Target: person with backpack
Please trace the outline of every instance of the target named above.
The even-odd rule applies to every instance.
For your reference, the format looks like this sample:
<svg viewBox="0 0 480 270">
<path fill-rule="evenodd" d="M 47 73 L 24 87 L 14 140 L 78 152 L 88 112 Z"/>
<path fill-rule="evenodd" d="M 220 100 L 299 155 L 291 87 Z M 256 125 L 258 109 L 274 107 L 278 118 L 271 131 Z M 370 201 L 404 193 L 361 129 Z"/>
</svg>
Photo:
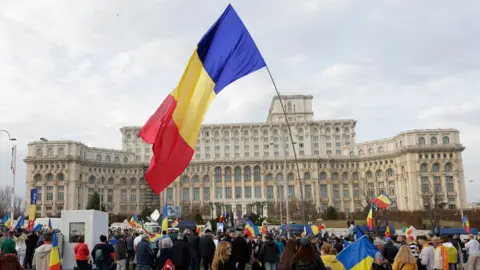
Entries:
<svg viewBox="0 0 480 270">
<path fill-rule="evenodd" d="M 94 258 L 94 263 L 96 267 L 97 270 L 110 270 L 111 266 L 113 265 L 112 254 L 113 253 L 115 252 L 113 246 L 109 243 L 107 241 L 107 237 L 101 234 L 100 239 L 100 243 L 97 243 L 94 247 L 91 254 L 92 258 Z"/>
</svg>

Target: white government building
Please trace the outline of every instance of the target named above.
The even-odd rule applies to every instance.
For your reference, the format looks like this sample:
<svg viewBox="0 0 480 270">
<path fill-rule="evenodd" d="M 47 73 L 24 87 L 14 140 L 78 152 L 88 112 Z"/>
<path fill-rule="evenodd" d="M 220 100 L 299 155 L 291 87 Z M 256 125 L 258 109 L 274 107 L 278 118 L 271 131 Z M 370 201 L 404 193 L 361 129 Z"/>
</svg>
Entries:
<svg viewBox="0 0 480 270">
<path fill-rule="evenodd" d="M 31 188 L 37 187 L 39 195 L 37 211 L 39 216 L 58 216 L 62 209 L 84 209 L 90 197 L 95 191 L 101 193 L 101 199 L 108 211 L 118 213 L 139 213 L 145 207 L 161 209 L 167 198 L 169 205 L 181 205 L 184 213 L 218 216 L 221 207 L 238 215 L 252 211 L 265 215 L 278 215 L 279 202 L 285 201 L 285 188 L 289 197 L 299 199 L 301 186 L 306 199 L 320 211 L 332 206 L 343 212 L 362 211 L 367 196 L 372 197 L 384 192 L 396 202 L 397 210 L 414 210 L 429 206 L 422 196 L 430 190 L 445 202 L 448 208 L 467 208 L 462 155 L 464 148 L 460 141 L 459 131 L 455 129 L 431 129 L 406 131 L 390 138 L 360 143 L 356 143 L 355 120 L 313 120 L 312 95 L 281 96 L 288 116 L 298 159 L 298 169 L 295 166 L 292 143 L 286 133 L 286 123 L 278 97 L 273 98 L 266 121 L 262 123 L 244 123 L 206 124 L 202 126 L 193 160 L 181 176 L 157 197 L 143 179 L 152 154 L 150 146 L 137 136 L 141 126 L 129 126 L 120 128 L 122 136 L 122 150 L 90 147 L 80 142 L 70 141 L 36 141 L 28 144 L 27 169 L 27 199 Z M 302 186 L 298 180 L 298 171 L 302 180 Z"/>
</svg>

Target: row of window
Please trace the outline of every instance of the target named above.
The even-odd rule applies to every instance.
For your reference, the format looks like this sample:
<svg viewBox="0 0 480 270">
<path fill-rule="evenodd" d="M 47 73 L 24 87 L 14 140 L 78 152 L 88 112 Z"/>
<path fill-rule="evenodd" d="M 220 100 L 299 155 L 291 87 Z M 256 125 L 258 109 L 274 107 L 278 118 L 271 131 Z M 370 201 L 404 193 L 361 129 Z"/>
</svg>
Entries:
<svg viewBox="0 0 480 270">
<path fill-rule="evenodd" d="M 234 130 L 232 134 L 231 132 L 227 130 L 226 129 L 223 133 L 223 137 L 226 138 L 231 137 L 231 135 L 234 137 L 239 137 L 240 135 L 240 131 L 238 130 Z M 275 136 L 279 135 L 280 132 L 284 134 L 288 134 L 287 130 L 285 129 L 281 131 L 278 129 L 273 129 L 271 133 Z M 203 131 L 202 136 L 205 137 L 210 137 L 211 133 L 210 131 L 206 130 L 207 131 Z M 266 129 L 265 128 L 262 132 L 263 137 L 264 136 L 269 136 L 270 132 Z M 299 127 L 296 131 L 297 134 L 302 134 L 304 133 L 304 129 Z M 251 135 L 249 131 L 247 130 L 242 131 L 243 135 L 247 137 Z M 258 130 L 254 130 L 252 134 L 254 136 L 258 136 L 260 135 L 260 131 Z M 311 132 L 315 134 L 319 133 L 319 129 L 317 128 L 313 128 Z M 324 133 L 328 134 L 332 133 L 332 129 L 328 128 L 326 128 Z M 213 136 L 216 137 L 220 137 L 220 132 L 218 131 L 214 131 Z M 348 133 L 350 132 L 350 128 L 346 127 L 343 130 L 344 133 Z M 339 127 L 333 129 L 333 132 L 337 132 L 337 133 L 341 132 Z"/>
<path fill-rule="evenodd" d="M 440 172 L 441 170 L 441 165 L 438 163 L 434 163 L 432 166 L 432 172 Z M 424 163 L 420 165 L 420 172 L 423 173 L 427 173 L 429 165 L 425 163 Z M 444 166 L 444 171 L 447 172 L 452 172 L 452 164 L 448 162 Z"/>
<path fill-rule="evenodd" d="M 437 145 L 438 141 L 436 136 L 432 136 L 430 139 L 430 144 L 433 145 Z M 419 137 L 418 141 L 419 145 L 425 145 L 426 143 L 426 139 L 423 137 Z M 450 144 L 450 140 L 448 136 L 444 136 L 443 139 L 443 144 Z"/>
<path fill-rule="evenodd" d="M 45 192 L 46 196 L 45 200 L 48 201 L 53 201 L 54 187 L 52 186 L 47 186 Z M 56 191 L 57 191 L 57 195 L 56 200 L 59 201 L 64 201 L 64 190 L 65 192 L 64 186 L 57 186 Z M 38 196 L 37 201 L 41 202 L 42 201 L 42 197 L 43 191 L 42 186 L 38 186 L 36 187 Z"/>
</svg>

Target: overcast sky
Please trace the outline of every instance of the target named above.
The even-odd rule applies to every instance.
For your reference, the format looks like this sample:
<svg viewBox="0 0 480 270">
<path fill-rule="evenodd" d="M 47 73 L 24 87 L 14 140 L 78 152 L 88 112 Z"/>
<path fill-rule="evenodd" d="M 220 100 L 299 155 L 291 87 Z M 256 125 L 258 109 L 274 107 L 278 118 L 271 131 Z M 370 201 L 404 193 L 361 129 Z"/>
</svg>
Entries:
<svg viewBox="0 0 480 270">
<path fill-rule="evenodd" d="M 426 128 L 458 128 L 461 132 L 461 139 L 466 148 L 463 154 L 466 179 L 477 179 L 467 185 L 468 201 L 479 201 L 480 176 L 478 170 L 480 155 L 480 62 L 479 47 L 480 1 L 463 1 L 437 0 L 347 1 L 325 0 L 232 0 L 233 4 L 255 40 L 274 76 L 282 94 L 312 94 L 316 119 L 352 118 L 357 120 L 357 142 L 390 137 L 406 130 Z M 26 170 L 23 160 L 28 142 L 40 138 L 78 140 L 92 146 L 120 149 L 120 127 L 126 125 L 142 125 L 165 97 L 176 85 L 197 42 L 229 3 L 218 0 L 152 0 L 14 1 L 0 0 L 0 129 L 6 129 L 18 138 L 17 189 L 24 195 Z M 274 92 L 267 73 L 262 70 L 230 85 L 214 101 L 206 118 L 207 123 L 264 121 Z M 10 183 L 10 144 L 4 134 L 0 134 L 0 185 Z"/>
</svg>

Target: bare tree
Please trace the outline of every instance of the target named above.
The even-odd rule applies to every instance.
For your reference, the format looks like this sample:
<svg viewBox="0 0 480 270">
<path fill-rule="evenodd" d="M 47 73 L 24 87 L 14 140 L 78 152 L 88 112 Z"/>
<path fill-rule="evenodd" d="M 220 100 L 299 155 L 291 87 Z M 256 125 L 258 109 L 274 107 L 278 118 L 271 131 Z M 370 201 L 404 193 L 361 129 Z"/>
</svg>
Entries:
<svg viewBox="0 0 480 270">
<path fill-rule="evenodd" d="M 429 178 L 422 178 L 420 182 L 419 194 L 422 199 L 423 203 L 423 207 L 427 215 L 427 219 L 429 220 L 431 232 L 435 232 L 435 229 L 440 230 L 440 221 L 442 218 L 444 209 L 447 204 L 445 200 L 445 193 L 442 185 L 439 178 L 433 180 L 429 180 Z"/>
<path fill-rule="evenodd" d="M 7 211 L 10 211 L 11 207 L 12 194 L 11 190 L 11 186 L 6 186 L 2 188 L 0 188 L 0 218 L 4 216 Z M 24 215 L 25 209 L 25 201 L 23 197 L 19 197 L 17 195 L 14 199 L 14 214 L 15 218 L 17 218 L 22 215 Z"/>
</svg>

